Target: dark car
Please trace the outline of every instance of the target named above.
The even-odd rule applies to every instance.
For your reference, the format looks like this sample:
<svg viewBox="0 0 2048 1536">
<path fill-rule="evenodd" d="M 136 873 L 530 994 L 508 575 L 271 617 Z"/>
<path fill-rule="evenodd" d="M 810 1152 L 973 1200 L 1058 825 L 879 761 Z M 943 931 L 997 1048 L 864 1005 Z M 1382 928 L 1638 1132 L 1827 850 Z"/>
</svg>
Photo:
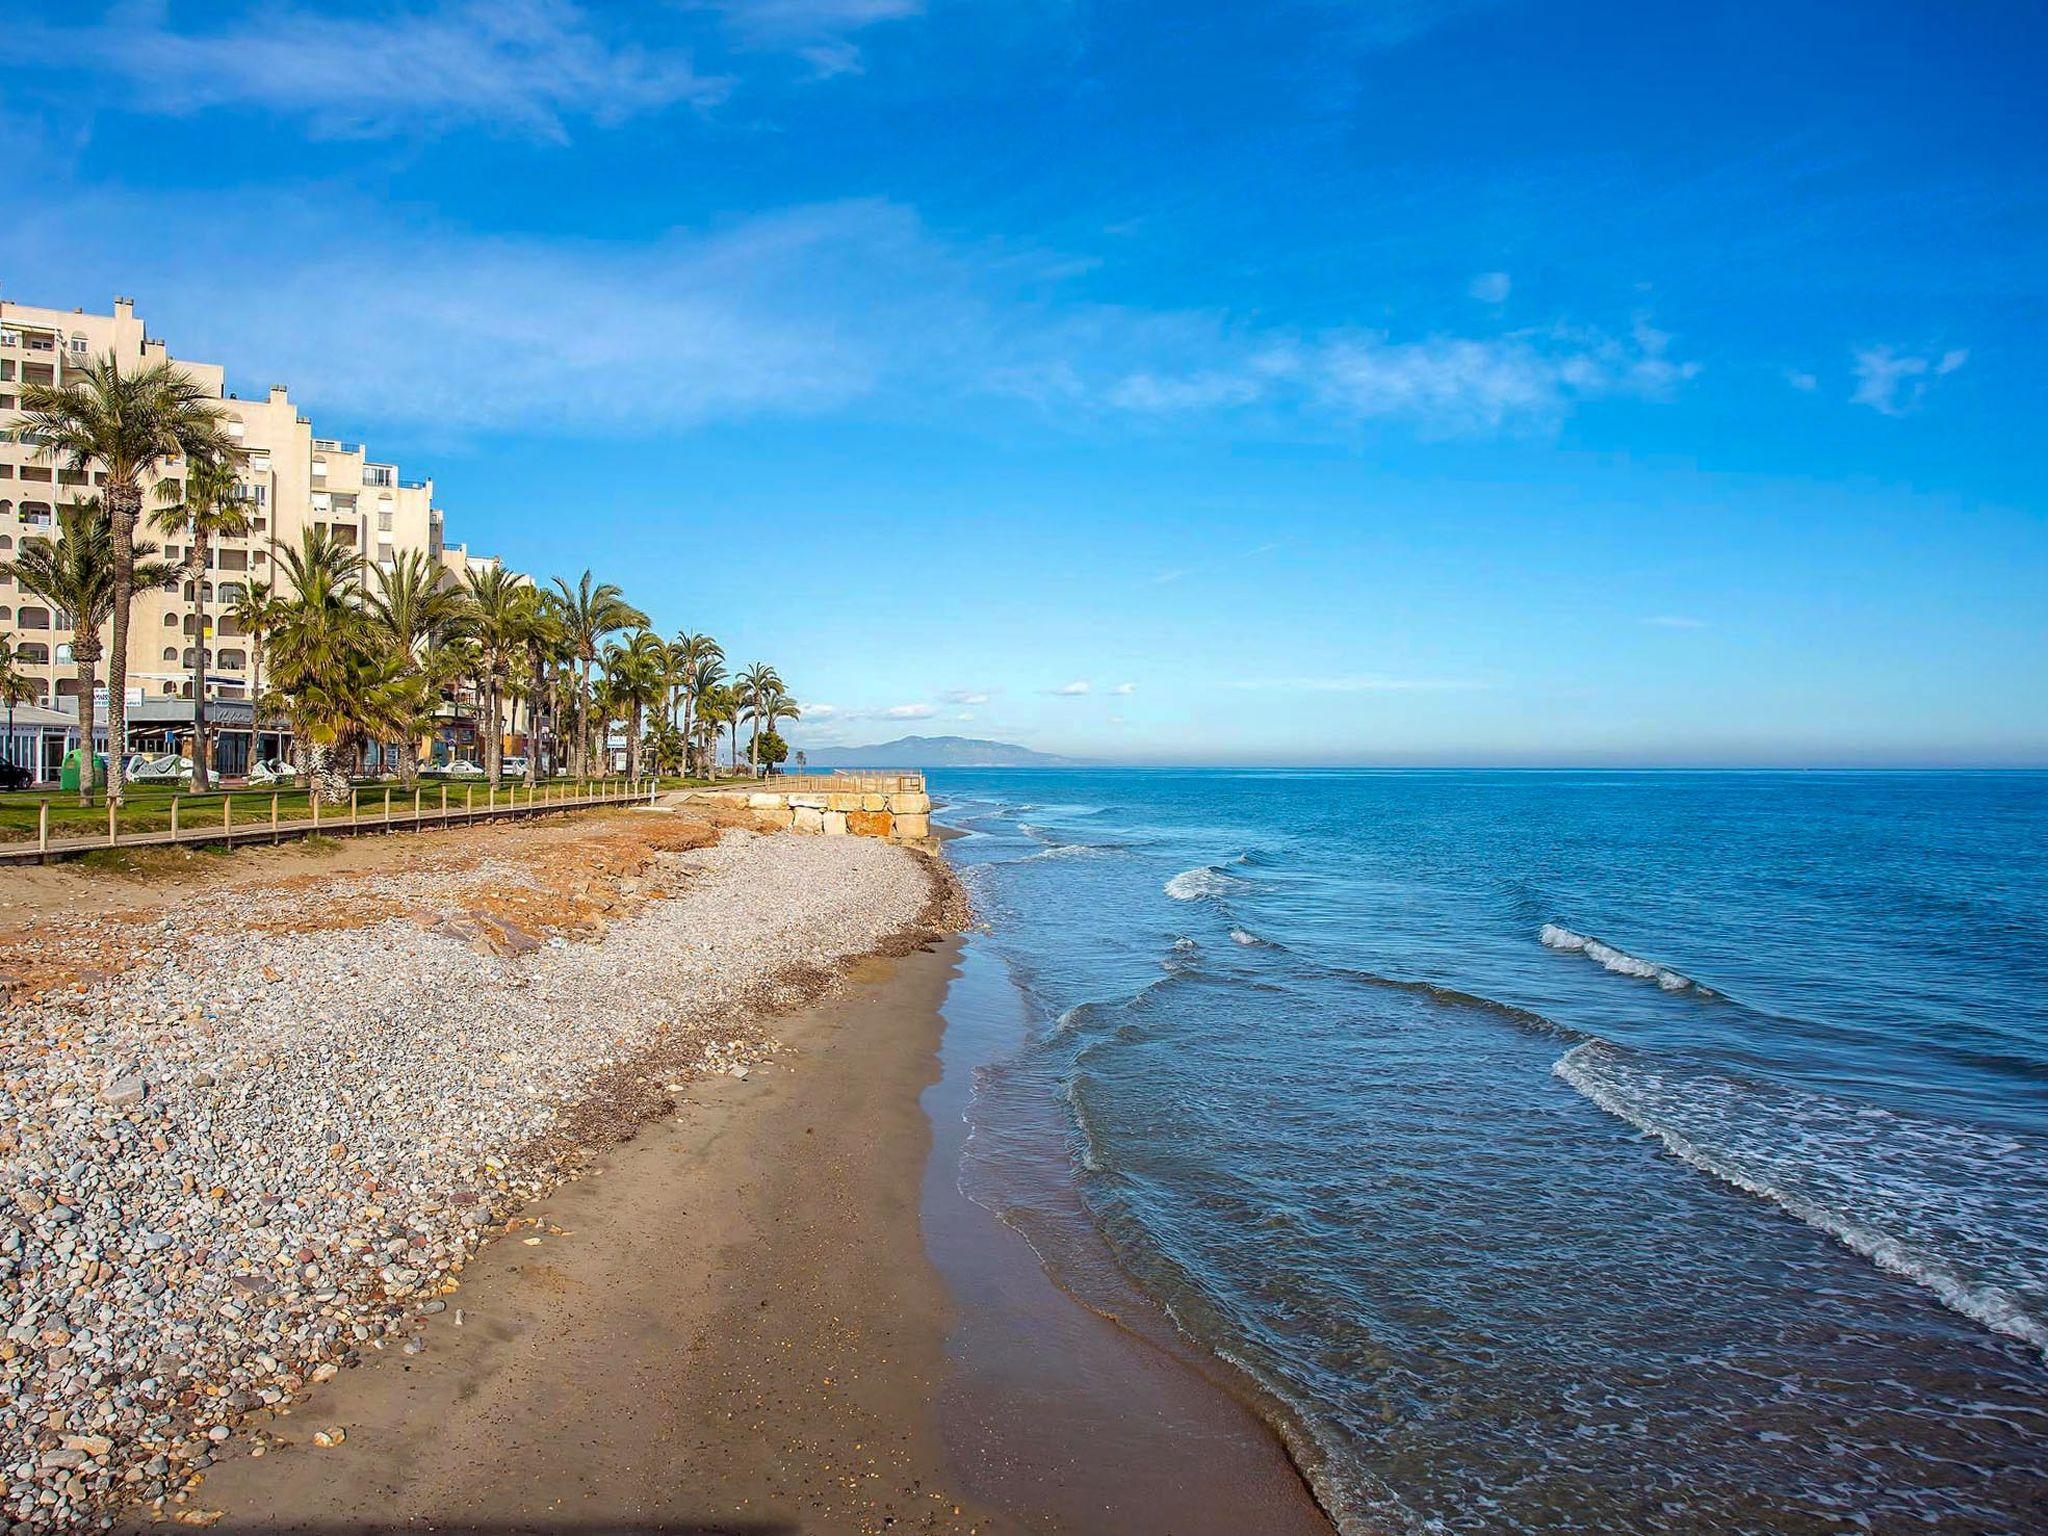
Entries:
<svg viewBox="0 0 2048 1536">
<path fill-rule="evenodd" d="M 30 769 L 10 762 L 0 761 L 0 789 L 13 790 L 28 788 L 35 782 L 35 777 Z"/>
</svg>

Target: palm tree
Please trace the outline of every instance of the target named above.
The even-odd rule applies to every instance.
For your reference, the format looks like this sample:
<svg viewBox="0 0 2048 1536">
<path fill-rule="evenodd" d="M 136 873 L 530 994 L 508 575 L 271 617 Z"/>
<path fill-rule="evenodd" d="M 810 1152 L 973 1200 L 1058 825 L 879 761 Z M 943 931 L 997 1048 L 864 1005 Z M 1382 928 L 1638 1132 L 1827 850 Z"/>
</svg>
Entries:
<svg viewBox="0 0 2048 1536">
<path fill-rule="evenodd" d="M 137 580 L 136 528 L 142 505 L 142 483 L 179 460 L 193 463 L 227 458 L 236 451 L 227 434 L 225 411 L 194 378 L 165 359 L 124 374 L 111 352 L 75 370 L 79 377 L 60 384 L 24 384 L 15 426 L 49 458 L 82 477 L 97 467 L 104 475 L 104 503 L 109 519 L 112 572 L 112 654 L 108 661 L 109 711 L 109 794 L 117 803 L 122 797 L 122 761 L 126 746 L 126 691 L 129 618 Z"/>
<path fill-rule="evenodd" d="M 664 695 L 664 682 L 669 659 L 667 648 L 657 635 L 643 629 L 630 636 L 626 644 L 608 647 L 605 656 L 607 680 L 612 701 L 624 717 L 627 736 L 627 775 L 635 780 L 639 777 L 640 740 L 644 712 L 660 703 Z"/>
<path fill-rule="evenodd" d="M 537 787 L 540 775 L 541 715 L 545 700 L 547 717 L 559 742 L 559 730 L 555 720 L 553 675 L 554 665 L 570 657 L 560 598 L 527 585 L 520 589 L 523 603 L 517 632 L 528 663 L 527 700 L 529 722 L 526 781 L 529 788 Z"/>
<path fill-rule="evenodd" d="M 714 696 L 723 683 L 722 653 L 718 655 L 705 654 L 694 666 L 685 686 L 689 698 L 690 724 L 686 734 L 686 751 L 695 748 L 702 750 L 699 743 L 716 732 L 706 729 L 709 724 L 702 716 L 706 701 Z M 715 766 L 715 751 L 704 751 L 698 766 Z"/>
<path fill-rule="evenodd" d="M 373 584 L 365 594 L 366 613 L 393 655 L 417 667 L 434 685 L 435 699 L 427 706 L 425 720 L 400 741 L 399 770 L 402 784 L 411 785 L 417 777 L 421 740 L 433 733 L 433 706 L 446 673 L 438 656 L 439 649 L 460 631 L 466 611 L 462 594 L 448 585 L 439 566 L 419 550 L 408 550 L 389 566 L 373 566 Z"/>
<path fill-rule="evenodd" d="M 717 641 L 707 634 L 680 631 L 670 646 L 675 659 L 681 708 L 681 725 L 685 755 L 684 771 L 687 775 L 690 744 L 694 738 L 692 714 L 701 689 L 696 682 L 705 663 L 723 664 L 724 651 Z"/>
<path fill-rule="evenodd" d="M 523 625 L 529 600 L 521 596 L 524 580 L 498 566 L 469 569 L 465 583 L 465 627 L 479 648 L 480 669 L 487 730 L 485 768 L 488 783 L 498 784 L 502 760 L 504 698 L 513 658 L 524 651 Z"/>
<path fill-rule="evenodd" d="M 272 668 L 275 705 L 292 723 L 310 787 L 328 804 L 342 803 L 348 798 L 351 755 L 358 741 L 388 722 L 388 691 L 399 685 L 404 675 L 400 662 L 378 638 L 364 610 L 361 587 L 363 561 L 355 551 L 318 528 L 307 528 L 299 548 L 280 548 L 277 556 L 290 592 L 282 601 L 272 629 Z"/>
<path fill-rule="evenodd" d="M 649 623 L 646 615 L 626 602 L 620 587 L 612 583 L 593 584 L 592 573 L 586 569 L 577 587 L 571 589 L 561 577 L 553 579 L 563 605 L 561 617 L 578 670 L 577 699 L 576 771 L 579 778 L 587 774 L 591 738 L 588 726 L 591 670 L 605 638 L 617 631 Z"/>
<path fill-rule="evenodd" d="M 721 682 L 713 681 L 700 692 L 697 699 L 697 720 L 704 734 L 710 777 L 717 777 L 717 735 L 720 727 L 729 724 L 733 732 L 733 763 L 737 766 L 737 740 L 738 716 L 737 697 L 733 688 Z"/>
<path fill-rule="evenodd" d="M 781 686 L 779 678 L 776 685 L 761 701 L 759 707 L 760 718 L 765 722 L 767 735 L 776 735 L 778 721 L 800 719 L 802 713 L 797 701 Z"/>
<path fill-rule="evenodd" d="M 24 539 L 15 559 L 0 566 L 21 586 L 69 617 L 73 631 L 72 657 L 78 669 L 81 746 L 86 769 L 80 777 L 80 805 L 91 805 L 94 780 L 95 669 L 103 653 L 100 631 L 115 611 L 115 572 L 111 519 L 100 498 L 65 506 L 58 514 L 58 539 L 54 544 L 41 538 Z M 158 547 L 146 540 L 131 543 L 131 579 L 141 590 L 156 590 L 174 585 L 178 568 L 155 558 Z M 111 794 L 118 777 L 119 748 L 110 726 L 108 783 Z"/>
<path fill-rule="evenodd" d="M 193 789 L 202 792 L 209 787 L 206 680 L 211 632 L 206 613 L 208 553 L 218 539 L 244 537 L 250 530 L 250 512 L 241 489 L 241 453 L 189 459 L 183 483 L 169 480 L 158 483 L 160 505 L 151 521 L 166 534 L 182 534 L 189 539 L 184 561 L 193 639 L 192 688 L 194 714 L 192 739 Z"/>
<path fill-rule="evenodd" d="M 244 585 L 239 596 L 230 600 L 221 616 L 250 638 L 252 721 L 252 756 L 260 758 L 263 640 L 273 627 L 280 605 L 269 583 L 252 581 Z"/>
<path fill-rule="evenodd" d="M 758 774 L 758 744 L 761 731 L 762 705 L 771 694 L 782 689 L 782 681 L 773 667 L 757 661 L 742 672 L 737 680 L 740 706 L 749 713 L 752 723 L 749 751 L 749 771 Z M 735 739 L 735 758 L 738 753 Z"/>
<path fill-rule="evenodd" d="M 11 764 L 15 762 L 14 725 L 16 705 L 35 697 L 35 691 L 30 679 L 18 669 L 19 655 L 12 633 L 0 633 L 0 697 L 4 697 L 8 712 L 7 746 L 4 760 Z"/>
</svg>

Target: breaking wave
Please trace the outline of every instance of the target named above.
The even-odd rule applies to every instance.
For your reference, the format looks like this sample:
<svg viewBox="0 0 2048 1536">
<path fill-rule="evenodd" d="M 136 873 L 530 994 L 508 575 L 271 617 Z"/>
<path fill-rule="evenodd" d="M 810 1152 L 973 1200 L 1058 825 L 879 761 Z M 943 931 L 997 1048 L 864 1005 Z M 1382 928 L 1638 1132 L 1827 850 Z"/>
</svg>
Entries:
<svg viewBox="0 0 2048 1536">
<path fill-rule="evenodd" d="M 1164 883 L 1163 889 L 1166 895 L 1176 900 L 1191 901 L 1207 898 L 1220 898 L 1244 887 L 1245 882 L 1228 874 L 1216 865 L 1206 865 L 1180 872 Z"/>
<path fill-rule="evenodd" d="M 1691 978 L 1669 967 L 1638 957 L 1593 937 L 1579 933 L 1554 923 L 1545 923 L 1539 931 L 1540 942 L 1550 948 L 1564 952 L 1579 953 L 1610 971 L 1618 974 L 1654 981 L 1664 991 L 1706 990 Z"/>
<path fill-rule="evenodd" d="M 1879 1266 L 1924 1287 L 1957 1313 L 2048 1353 L 2048 1149 L 2013 1137 L 1903 1114 L 1793 1088 L 1647 1063 L 1621 1047 L 1596 1039 L 1573 1048 L 1553 1066 L 1554 1073 L 1605 1111 L 1659 1140 L 1674 1156 L 1737 1188 L 1771 1202 Z"/>
</svg>

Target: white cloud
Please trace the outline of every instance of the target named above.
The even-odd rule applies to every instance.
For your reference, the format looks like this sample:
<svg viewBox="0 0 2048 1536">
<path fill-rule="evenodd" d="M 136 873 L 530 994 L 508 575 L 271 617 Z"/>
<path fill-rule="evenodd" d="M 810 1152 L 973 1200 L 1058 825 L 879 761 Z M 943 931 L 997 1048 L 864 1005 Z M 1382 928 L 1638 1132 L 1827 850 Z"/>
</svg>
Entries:
<svg viewBox="0 0 2048 1536">
<path fill-rule="evenodd" d="M 1497 305 L 1505 302 L 1510 295 L 1512 284 L 1511 275 L 1503 271 L 1493 271 L 1478 274 L 1467 287 L 1471 297 L 1484 303 Z"/>
<path fill-rule="evenodd" d="M 922 0 L 712 0 L 737 38 L 747 46 L 791 51 L 803 58 L 820 78 L 861 72 L 866 65 L 851 34 L 876 24 L 919 16 L 926 9 Z"/>
<path fill-rule="evenodd" d="M 1809 371 L 1793 369 L 1785 371 L 1785 379 L 1788 385 L 1798 391 L 1809 393 L 1816 391 L 1820 386 L 1817 375 Z"/>
<path fill-rule="evenodd" d="M 991 696 L 990 690 L 964 689 L 955 689 L 942 693 L 941 698 L 948 703 L 966 706 L 986 705 Z"/>
<path fill-rule="evenodd" d="M 1694 630 L 1706 628 L 1705 621 L 1693 617 L 1678 615 L 1659 615 L 1648 618 L 1643 622 L 1656 627 L 1679 630 Z"/>
<path fill-rule="evenodd" d="M 1231 680 L 1223 685 L 1233 689 L 1269 692 L 1353 693 L 1464 691 L 1481 691 L 1492 687 L 1488 683 L 1472 680 L 1398 677 L 1378 674 L 1343 674 L 1337 675 Z"/>
<path fill-rule="evenodd" d="M 571 0 L 444 0 L 380 15 L 316 13 L 289 5 L 270 5 L 215 30 L 180 29 L 153 8 L 127 7 L 100 24 L 9 23 L 15 51 L 43 62 L 120 76 L 131 106 L 178 115 L 224 106 L 251 107 L 306 120 L 312 132 L 332 137 L 378 136 L 472 126 L 565 142 L 572 118 L 609 124 L 682 104 L 704 107 L 725 99 L 730 81 L 698 75 L 687 53 L 611 40 L 595 13 Z"/>
<path fill-rule="evenodd" d="M 1102 405 L 1158 417 L 1248 406 L 1303 408 L 1343 423 L 1401 419 L 1436 437 L 1491 432 L 1514 426 L 1552 427 L 1581 402 L 1606 397 L 1667 398 L 1699 368 L 1670 357 L 1670 336 L 1639 320 L 1625 338 L 1589 328 L 1522 329 L 1491 336 L 1437 335 L 1405 341 L 1378 332 L 1336 331 L 1305 338 L 1258 338 L 1246 349 L 1233 371 L 1210 368 L 1178 377 L 1156 370 L 1124 375 L 1101 390 Z M 1233 342 L 1225 335 L 1214 346 L 1227 351 Z"/>
<path fill-rule="evenodd" d="M 1120 696 L 1128 696 L 1136 693 L 1137 687 L 1136 682 L 1123 682 L 1115 686 L 1112 692 Z"/>
<path fill-rule="evenodd" d="M 971 711 L 958 711 L 951 718 L 957 722 L 970 722 L 976 719 L 976 714 Z"/>
<path fill-rule="evenodd" d="M 802 719 L 811 724 L 818 724 L 844 714 L 837 706 L 829 703 L 804 703 L 800 706 L 803 711 Z"/>
<path fill-rule="evenodd" d="M 936 713 L 935 707 L 929 704 L 919 703 L 892 706 L 882 711 L 882 717 L 894 720 L 919 719 L 929 718 Z"/>
<path fill-rule="evenodd" d="M 1092 686 L 1088 680 L 1076 680 L 1051 691 L 1057 696 L 1072 697 L 1084 696 L 1092 693 Z"/>
<path fill-rule="evenodd" d="M 1897 352 L 1887 344 L 1855 349 L 1851 363 L 1857 383 L 1850 400 L 1889 416 L 1902 416 L 1917 408 L 1924 400 L 1930 380 L 1954 373 L 1968 361 L 1968 349 L 1949 349 L 1937 359 Z"/>
</svg>

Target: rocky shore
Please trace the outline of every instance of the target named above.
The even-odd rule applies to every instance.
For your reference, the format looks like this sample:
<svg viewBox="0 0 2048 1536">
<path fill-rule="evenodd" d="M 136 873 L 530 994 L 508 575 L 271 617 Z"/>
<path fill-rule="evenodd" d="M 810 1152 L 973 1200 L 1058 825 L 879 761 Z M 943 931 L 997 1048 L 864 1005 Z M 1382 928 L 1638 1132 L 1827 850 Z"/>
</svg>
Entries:
<svg viewBox="0 0 2048 1536">
<path fill-rule="evenodd" d="M 628 1134 L 696 1075 L 744 1072 L 774 1054 L 773 1014 L 826 988 L 849 957 L 918 945 L 959 920 L 941 876 L 921 856 L 877 841 L 724 834 L 648 814 L 625 831 L 557 840 L 527 859 L 508 838 L 489 859 L 437 863 L 432 851 L 373 876 L 237 892 L 232 902 L 45 925 L 0 947 L 12 988 L 0 1017 L 0 1401 L 0 1518 L 20 1531 L 101 1522 L 132 1502 L 192 1525 L 212 1517 L 189 1495 L 224 1441 L 292 1413 L 318 1415 L 308 1391 L 374 1349 L 420 1350 L 415 1320 L 459 1305 L 459 1270 L 487 1237 L 519 1228 L 519 1205 L 574 1174 L 586 1149 Z"/>
</svg>

